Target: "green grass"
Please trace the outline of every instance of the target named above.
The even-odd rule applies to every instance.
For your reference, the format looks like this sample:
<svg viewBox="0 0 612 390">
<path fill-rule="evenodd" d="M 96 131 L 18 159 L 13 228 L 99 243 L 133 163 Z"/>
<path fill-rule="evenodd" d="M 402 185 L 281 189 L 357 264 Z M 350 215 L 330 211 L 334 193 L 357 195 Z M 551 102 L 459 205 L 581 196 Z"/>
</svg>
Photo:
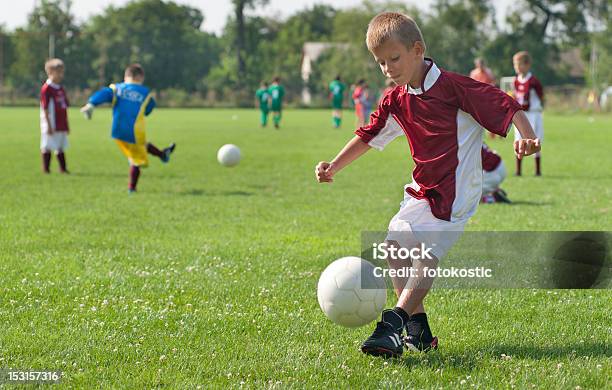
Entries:
<svg viewBox="0 0 612 390">
<path fill-rule="evenodd" d="M 610 388 L 612 384 L 612 308 L 610 290 L 433 290 L 426 302 L 432 327 L 441 340 L 441 350 L 423 355 L 405 354 L 401 360 L 386 361 L 362 355 L 356 348 L 371 331 L 371 326 L 348 331 L 326 320 L 316 301 L 316 283 L 321 270 L 336 257 L 359 254 L 361 231 L 383 230 L 396 211 L 411 167 L 405 140 L 398 140 L 382 153 L 373 151 L 338 175 L 333 185 L 317 185 L 312 172 L 317 161 L 331 158 L 352 134 L 347 123 L 342 130 L 332 130 L 328 111 L 286 111 L 282 131 L 257 128 L 258 112 L 242 110 L 159 110 L 148 120 L 148 138 L 161 146 L 177 141 L 177 152 L 168 166 L 155 161 L 143 172 L 137 196 L 127 196 L 127 162 L 109 136 L 110 111 L 96 110 L 93 122 L 85 122 L 74 109 L 69 112 L 72 129 L 67 157 L 72 176 L 60 176 L 55 161 L 52 176 L 40 174 L 38 115 L 37 109 L 0 108 L 3 143 L 0 164 L 0 367 L 64 370 L 64 386 L 77 388 L 232 387 L 438 388 L 460 386 L 486 388 Z M 546 116 L 542 178 L 531 177 L 533 160 L 525 162 L 523 179 L 509 177 L 503 186 L 517 204 L 481 206 L 467 230 L 612 230 L 611 212 L 612 186 L 612 116 Z M 241 147 L 244 159 L 237 168 L 222 168 L 216 161 L 216 150 L 225 143 L 235 143 Z M 512 169 L 511 141 L 497 140 L 492 143 Z"/>
</svg>

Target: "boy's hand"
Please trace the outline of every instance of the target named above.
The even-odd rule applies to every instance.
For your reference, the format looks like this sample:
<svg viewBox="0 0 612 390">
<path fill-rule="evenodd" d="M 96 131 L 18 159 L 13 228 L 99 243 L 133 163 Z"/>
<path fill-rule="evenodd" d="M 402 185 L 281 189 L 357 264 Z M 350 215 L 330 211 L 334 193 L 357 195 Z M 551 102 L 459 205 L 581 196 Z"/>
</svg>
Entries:
<svg viewBox="0 0 612 390">
<path fill-rule="evenodd" d="M 316 166 L 315 171 L 316 178 L 319 183 L 323 183 L 327 182 L 329 183 L 333 182 L 333 177 L 336 172 L 334 168 L 331 163 L 326 162 L 322 161 Z"/>
<path fill-rule="evenodd" d="M 84 115 L 86 119 L 90 120 L 92 118 L 94 107 L 92 104 L 88 103 L 80 109 L 80 112 Z"/>
<path fill-rule="evenodd" d="M 523 156 L 531 155 L 540 151 L 541 149 L 540 139 L 537 138 L 533 139 L 522 139 L 514 141 L 514 150 L 516 155 L 518 159 L 522 159 Z"/>
</svg>

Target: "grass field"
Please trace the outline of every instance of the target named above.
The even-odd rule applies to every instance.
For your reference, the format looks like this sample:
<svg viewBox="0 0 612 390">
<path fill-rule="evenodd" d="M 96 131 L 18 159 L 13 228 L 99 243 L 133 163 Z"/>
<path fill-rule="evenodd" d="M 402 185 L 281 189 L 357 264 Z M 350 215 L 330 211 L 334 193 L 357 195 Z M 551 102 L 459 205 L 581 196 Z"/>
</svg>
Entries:
<svg viewBox="0 0 612 390">
<path fill-rule="evenodd" d="M 38 110 L 26 108 L 0 108 L 0 124 L 4 141 L 0 161 L 0 368 L 64 370 L 64 386 L 78 388 L 226 387 L 437 388 L 447 387 L 573 389 L 612 388 L 612 296 L 609 290 L 433 290 L 426 302 L 432 327 L 440 339 L 441 350 L 423 355 L 407 354 L 400 360 L 387 361 L 362 355 L 357 348 L 372 330 L 372 326 L 351 330 L 338 327 L 325 318 L 317 305 L 316 284 L 321 270 L 336 257 L 358 254 L 362 230 L 383 230 L 398 207 L 411 167 L 405 140 L 397 140 L 382 153 L 373 151 L 338 175 L 333 185 L 317 185 L 312 172 L 317 161 L 331 158 L 351 135 L 350 125 L 333 131 L 328 111 L 286 111 L 282 130 L 258 129 L 256 110 L 157 110 L 148 122 L 148 137 L 160 146 L 177 141 L 177 150 L 168 166 L 154 160 L 142 174 L 138 195 L 127 196 L 127 163 L 109 136 L 110 111 L 98 110 L 90 123 L 71 110 L 71 147 L 67 153 L 71 176 L 59 176 L 55 160 L 50 177 L 40 174 Z M 612 230 L 612 116 L 546 116 L 542 178 L 532 177 L 533 160 L 525 161 L 523 178 L 509 177 L 503 186 L 516 204 L 481 206 L 467 230 Z M 216 161 L 216 150 L 225 143 L 235 143 L 241 147 L 244 159 L 237 168 L 222 168 Z M 496 140 L 490 144 L 502 154 L 509 168 L 513 166 L 510 140 Z"/>
</svg>

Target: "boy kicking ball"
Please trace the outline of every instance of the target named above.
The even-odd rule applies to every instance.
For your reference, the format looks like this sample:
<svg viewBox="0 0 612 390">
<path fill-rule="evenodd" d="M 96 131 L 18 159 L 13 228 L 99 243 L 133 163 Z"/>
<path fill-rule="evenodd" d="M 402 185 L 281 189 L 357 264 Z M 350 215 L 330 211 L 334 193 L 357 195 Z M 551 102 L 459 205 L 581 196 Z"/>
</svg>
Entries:
<svg viewBox="0 0 612 390">
<path fill-rule="evenodd" d="M 413 182 L 405 187 L 404 198 L 399 211 L 390 221 L 386 244 L 409 249 L 426 245 L 434 256 L 428 259 L 413 259 L 409 263 L 394 258 L 387 260 L 391 270 L 413 266 L 416 275 L 405 278 L 393 277 L 392 281 L 398 300 L 395 308 L 383 311 L 381 320 L 370 337 L 362 343 L 361 350 L 366 354 L 396 358 L 403 353 L 404 346 L 410 350 L 425 351 L 437 347 L 439 341 L 432 335 L 423 302 L 434 280 L 422 272 L 424 266 L 434 268 L 461 234 L 470 217 L 474 214 L 482 194 L 481 148 L 483 128 L 504 137 L 513 123 L 523 138 L 514 142 L 514 150 L 518 158 L 540 151 L 540 144 L 519 104 L 501 90 L 461 75 L 440 69 L 433 60 L 424 56 L 426 47 L 418 25 L 410 18 L 400 13 L 382 13 L 373 18 L 368 27 L 366 41 L 369 50 L 385 76 L 391 79 L 398 85 L 384 96 L 377 109 L 371 116 L 370 123 L 356 130 L 356 134 L 331 162 L 320 162 L 314 171 L 319 182 L 331 182 L 337 173 L 373 147 L 380 150 L 401 134 L 407 137 L 415 167 L 412 173 Z"/>
<path fill-rule="evenodd" d="M 145 74 L 143 68 L 138 64 L 131 64 L 125 70 L 123 83 L 113 84 L 96 92 L 89 100 L 88 104 L 81 108 L 81 112 L 90 120 L 94 107 L 104 103 L 112 103 L 113 111 L 112 137 L 117 143 L 121 150 L 128 159 L 130 166 L 130 176 L 128 192 L 135 193 L 140 173 L 140 168 L 148 166 L 148 159 L 147 154 L 151 154 L 159 158 L 163 163 L 167 163 L 175 147 L 174 143 L 161 151 L 151 143 L 146 141 L 145 126 L 145 116 L 150 115 L 156 104 L 149 89 L 143 85 Z"/>
</svg>

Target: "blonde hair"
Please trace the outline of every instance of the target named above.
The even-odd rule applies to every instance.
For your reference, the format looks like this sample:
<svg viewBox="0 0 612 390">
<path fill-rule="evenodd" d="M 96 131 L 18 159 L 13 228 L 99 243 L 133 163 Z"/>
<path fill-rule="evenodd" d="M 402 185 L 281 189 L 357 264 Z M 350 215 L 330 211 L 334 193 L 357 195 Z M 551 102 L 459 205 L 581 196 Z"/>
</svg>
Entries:
<svg viewBox="0 0 612 390">
<path fill-rule="evenodd" d="M 45 72 L 46 72 L 48 76 L 52 71 L 64 68 L 64 63 L 61 59 L 57 58 L 54 58 L 47 60 L 45 64 Z"/>
<path fill-rule="evenodd" d="M 366 36 L 366 44 L 369 50 L 371 51 L 379 47 L 392 38 L 397 39 L 410 50 L 417 41 L 422 43 L 425 48 L 425 43 L 421 32 L 416 22 L 410 17 L 400 13 L 392 12 L 385 12 L 377 15 L 369 23 Z"/>
<path fill-rule="evenodd" d="M 531 64 L 531 58 L 530 54 L 526 51 L 520 51 L 516 53 L 515 53 L 513 57 L 513 59 L 517 59 L 516 60 L 526 64 Z"/>
</svg>

